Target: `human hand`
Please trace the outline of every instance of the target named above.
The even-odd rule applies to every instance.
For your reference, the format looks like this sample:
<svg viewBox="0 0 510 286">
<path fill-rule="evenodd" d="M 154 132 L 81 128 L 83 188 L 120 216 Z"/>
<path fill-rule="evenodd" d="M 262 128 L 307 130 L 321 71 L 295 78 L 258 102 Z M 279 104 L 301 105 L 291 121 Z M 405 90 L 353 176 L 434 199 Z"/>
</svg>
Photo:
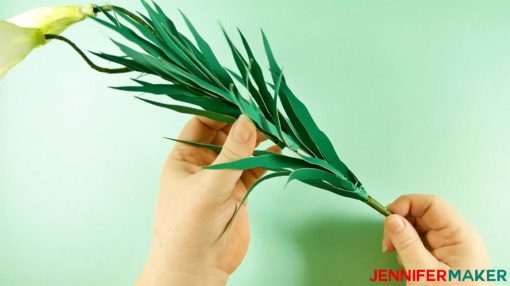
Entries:
<svg viewBox="0 0 510 286">
<path fill-rule="evenodd" d="M 407 270 L 422 269 L 459 269 L 463 270 L 488 269 L 491 264 L 485 247 L 481 238 L 475 229 L 467 223 L 463 217 L 448 203 L 432 195 L 406 195 L 399 198 L 387 207 L 394 214 L 387 217 L 384 224 L 384 234 L 382 246 L 384 252 L 396 250 L 400 264 Z M 407 286 L 430 285 L 443 285 L 437 282 L 408 282 Z M 476 285 L 486 285 L 477 282 Z M 459 285 L 467 285 L 463 283 Z"/>
<path fill-rule="evenodd" d="M 147 264 L 136 285 L 225 285 L 229 275 L 238 267 L 247 250 L 249 238 L 248 212 L 244 203 L 229 231 L 225 231 L 236 209 L 247 190 L 265 171 L 260 169 L 254 169 L 246 171 L 230 170 L 205 170 L 202 166 L 228 162 L 251 156 L 256 146 L 266 138 L 257 132 L 251 121 L 245 116 L 241 116 L 233 126 L 200 117 L 194 117 L 182 130 L 179 139 L 224 146 L 220 154 L 204 148 L 200 148 L 177 142 L 167 159 L 162 172 L 159 198 L 157 204 L 155 226 L 151 250 Z M 278 146 L 272 146 L 267 151 L 280 152 Z"/>
</svg>

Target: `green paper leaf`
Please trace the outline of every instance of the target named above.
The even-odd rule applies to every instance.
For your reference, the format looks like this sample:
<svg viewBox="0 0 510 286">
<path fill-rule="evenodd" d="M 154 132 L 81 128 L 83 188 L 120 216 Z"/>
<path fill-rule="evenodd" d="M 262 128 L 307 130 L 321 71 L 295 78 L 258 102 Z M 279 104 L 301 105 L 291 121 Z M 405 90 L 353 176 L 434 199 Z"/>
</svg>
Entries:
<svg viewBox="0 0 510 286">
<path fill-rule="evenodd" d="M 288 179 L 287 184 L 294 180 L 296 180 L 310 183 L 316 183 L 315 185 L 340 195 L 366 201 L 367 197 L 366 193 L 363 188 L 358 187 L 348 181 L 342 179 L 328 172 L 321 170 L 313 168 L 304 168 L 295 170 L 290 174 Z"/>
<path fill-rule="evenodd" d="M 225 232 L 228 233 L 236 218 L 241 208 L 248 198 L 249 196 L 255 188 L 257 186 L 261 183 L 267 180 L 272 179 L 277 177 L 288 176 L 290 172 L 288 171 L 282 171 L 280 172 L 276 172 L 268 174 L 260 178 L 256 181 L 254 183 L 247 191 L 245 195 L 243 197 L 236 209 L 233 216 L 228 224 Z"/>
<path fill-rule="evenodd" d="M 228 74 L 218 61 L 209 45 L 200 35 L 191 22 L 181 10 L 180 12 L 185 22 L 196 41 L 199 48 L 202 52 L 205 58 L 208 65 L 216 75 L 220 78 L 222 83 L 227 87 L 232 83 L 232 80 Z"/>
<path fill-rule="evenodd" d="M 204 75 L 198 68 L 193 65 L 189 64 L 181 54 L 181 56 L 177 55 L 175 51 L 171 49 L 167 43 L 159 38 L 154 32 L 150 30 L 145 26 L 138 23 L 130 17 L 126 15 L 121 11 L 117 11 L 119 15 L 133 26 L 146 38 L 153 43 L 153 45 L 159 48 L 167 59 L 181 68 Z M 122 32 L 118 32 L 122 34 Z"/>
<path fill-rule="evenodd" d="M 178 139 L 166 137 L 164 138 L 170 140 L 177 142 L 193 146 L 195 147 L 204 148 L 211 150 L 217 153 L 220 153 L 222 149 L 222 146 L 210 144 L 196 142 L 192 141 Z M 271 155 L 276 154 L 276 153 L 264 150 L 255 150 L 253 154 L 254 156 Z"/>
<path fill-rule="evenodd" d="M 256 168 L 262 168 L 270 170 L 294 169 L 305 168 L 310 168 L 314 166 L 305 161 L 300 159 L 277 154 L 273 154 L 269 155 L 265 155 L 253 157 L 245 158 L 231 162 L 224 163 L 203 167 L 206 169 L 216 170 L 223 169 L 227 169 L 246 170 Z"/>
<path fill-rule="evenodd" d="M 180 67 L 194 73 L 204 81 L 215 80 L 201 63 L 200 59 L 196 58 L 201 55 L 195 52 L 193 45 L 188 45 L 188 42 L 184 41 L 182 36 L 177 31 L 171 20 L 163 14 L 163 16 L 159 14 L 143 0 L 142 2 L 149 15 L 153 27 L 158 37 L 160 37 L 163 46 L 166 46 L 166 50 L 173 59 L 178 62 Z M 161 9 L 156 4 L 155 7 Z"/>
<path fill-rule="evenodd" d="M 196 115 L 206 117 L 212 120 L 231 124 L 235 122 L 235 118 L 227 116 L 217 113 L 205 110 L 196 109 L 191 107 L 184 106 L 178 105 L 166 104 L 138 97 L 135 97 L 143 101 L 153 105 L 176 111 L 180 113 Z"/>
<path fill-rule="evenodd" d="M 98 23 L 107 27 L 122 37 L 122 42 L 111 40 L 120 49 L 121 55 L 94 53 L 98 57 L 140 72 L 158 77 L 166 82 L 160 83 L 152 83 L 134 79 L 140 85 L 113 87 L 120 90 L 166 96 L 175 101 L 193 105 L 189 106 L 139 98 L 147 103 L 181 113 L 203 116 L 218 121 L 232 124 L 240 114 L 245 114 L 251 119 L 259 131 L 280 147 L 287 147 L 295 153 L 294 157 L 283 155 L 261 150 L 254 151 L 253 157 L 246 158 L 231 162 L 204 167 L 206 169 L 234 169 L 243 170 L 258 168 L 277 171 L 260 179 L 248 191 L 245 197 L 262 181 L 279 176 L 289 176 L 288 183 L 294 180 L 344 196 L 366 201 L 368 196 L 356 177 L 340 159 L 328 137 L 318 127 L 304 103 L 299 100 L 288 85 L 281 67 L 277 62 L 266 37 L 262 31 L 263 43 L 269 65 L 269 71 L 273 82 L 267 84 L 262 66 L 256 59 L 251 47 L 243 33 L 238 29 L 245 52 L 241 53 L 223 28 L 222 29 L 238 71 L 227 70 L 218 60 L 210 46 L 198 32 L 188 18 L 181 12 L 183 19 L 192 36 L 189 38 L 180 32 L 172 21 L 157 4 L 141 0 L 147 12 L 139 15 L 143 20 L 131 18 L 130 14 L 114 8 L 115 14 L 105 12 L 106 20 L 98 19 Z M 181 143 L 221 153 L 222 146 L 172 139 Z"/>
<path fill-rule="evenodd" d="M 271 179 L 278 177 L 287 176 L 292 172 L 288 171 L 279 171 L 281 172 L 276 172 L 268 174 L 260 178 L 256 181 L 254 183 L 248 190 L 240 202 L 238 209 L 242 206 L 256 186 L 265 181 Z"/>
<path fill-rule="evenodd" d="M 203 108 L 203 109 L 226 115 L 231 117 L 238 118 L 240 113 L 236 106 L 226 101 L 219 98 L 209 97 L 205 95 L 201 95 L 196 92 L 191 91 L 188 87 L 182 85 L 176 84 L 171 85 L 167 84 L 154 84 L 134 79 L 134 81 L 142 85 L 139 86 L 128 86 L 112 87 L 112 88 L 125 91 L 140 92 L 160 95 L 162 94 L 166 95 L 175 100 L 197 105 Z"/>
<path fill-rule="evenodd" d="M 260 66 L 256 60 L 246 39 L 242 32 L 238 28 L 238 32 L 241 38 L 244 47 L 251 63 L 250 73 L 254 80 L 258 88 L 258 93 L 252 93 L 255 97 L 259 106 L 266 116 L 270 119 L 272 119 L 271 104 L 273 99 L 267 88 L 265 80 L 263 74 L 262 70 Z"/>
<path fill-rule="evenodd" d="M 246 70 L 246 66 L 248 66 L 248 64 L 230 38 L 228 34 L 225 29 L 221 27 L 223 33 L 226 39 L 239 72 L 243 77 L 247 74 Z M 244 79 L 244 83 L 246 81 L 245 77 Z"/>
<path fill-rule="evenodd" d="M 288 87 L 283 79 L 281 84 L 280 99 L 286 113 L 289 117 L 291 125 L 295 128 L 296 132 L 302 141 L 315 156 L 325 159 L 332 164 L 348 178 L 354 183 L 360 183 L 355 176 L 339 158 L 334 148 L 329 139 L 319 128 L 313 119 L 310 113 L 306 107 L 293 93 Z M 273 76 L 276 88 L 277 75 L 283 73 L 276 61 L 266 36 L 262 32 L 264 45 Z"/>
</svg>

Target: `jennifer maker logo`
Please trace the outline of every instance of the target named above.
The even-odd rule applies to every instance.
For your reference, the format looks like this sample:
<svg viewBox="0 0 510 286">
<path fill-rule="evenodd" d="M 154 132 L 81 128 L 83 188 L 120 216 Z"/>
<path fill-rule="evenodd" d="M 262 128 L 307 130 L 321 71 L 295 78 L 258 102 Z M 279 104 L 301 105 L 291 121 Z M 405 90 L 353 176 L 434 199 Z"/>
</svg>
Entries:
<svg viewBox="0 0 510 286">
<path fill-rule="evenodd" d="M 507 281 L 507 271 L 502 269 L 458 270 L 426 269 L 405 270 L 375 269 L 372 277 L 368 279 L 372 282 L 410 281 L 411 282 L 445 282 L 449 281 L 468 282 L 502 282 Z"/>
</svg>

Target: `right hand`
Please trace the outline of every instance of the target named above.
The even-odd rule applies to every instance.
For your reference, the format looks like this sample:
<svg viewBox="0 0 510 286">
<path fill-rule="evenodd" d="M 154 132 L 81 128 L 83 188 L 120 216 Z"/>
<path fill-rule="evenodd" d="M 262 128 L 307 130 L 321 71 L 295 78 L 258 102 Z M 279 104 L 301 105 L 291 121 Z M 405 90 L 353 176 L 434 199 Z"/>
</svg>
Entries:
<svg viewBox="0 0 510 286">
<path fill-rule="evenodd" d="M 399 263 L 407 270 L 414 269 L 459 269 L 463 270 L 488 269 L 491 265 L 486 249 L 480 236 L 477 232 L 450 204 L 435 196 L 429 195 L 406 195 L 399 198 L 387 207 L 393 214 L 387 217 L 384 224 L 384 235 L 382 244 L 383 252 L 397 251 Z M 438 282 L 408 282 L 407 286 L 430 285 L 438 285 Z M 478 283 L 475 285 L 486 285 Z"/>
</svg>

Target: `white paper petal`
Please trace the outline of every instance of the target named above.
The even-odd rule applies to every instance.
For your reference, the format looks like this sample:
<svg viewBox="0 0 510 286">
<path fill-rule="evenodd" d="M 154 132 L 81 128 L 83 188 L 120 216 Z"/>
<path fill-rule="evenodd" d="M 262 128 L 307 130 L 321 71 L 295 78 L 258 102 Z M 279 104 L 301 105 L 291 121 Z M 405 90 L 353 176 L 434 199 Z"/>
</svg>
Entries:
<svg viewBox="0 0 510 286">
<path fill-rule="evenodd" d="M 8 70 L 22 60 L 36 47 L 45 43 L 44 36 L 39 29 L 21 27 L 5 21 L 0 21 L 0 33 L 2 36 L 2 42 L 0 46 L 0 78 L 2 78 Z"/>
<path fill-rule="evenodd" d="M 95 16 L 92 4 L 81 6 L 70 6 L 43 7 L 30 10 L 14 17 L 8 20 L 8 21 L 21 27 L 39 28 L 44 34 L 59 34 L 71 25 L 83 20 L 88 16 Z"/>
</svg>

